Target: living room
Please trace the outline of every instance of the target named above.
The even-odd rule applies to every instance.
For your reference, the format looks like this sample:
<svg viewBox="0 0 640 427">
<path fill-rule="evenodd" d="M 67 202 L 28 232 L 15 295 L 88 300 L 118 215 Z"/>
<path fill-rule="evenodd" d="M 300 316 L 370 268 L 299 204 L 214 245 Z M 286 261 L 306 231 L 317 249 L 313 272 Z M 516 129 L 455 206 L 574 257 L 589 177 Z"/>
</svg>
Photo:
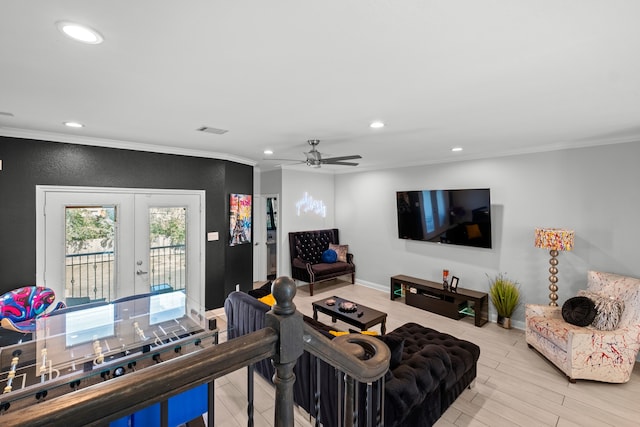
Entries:
<svg viewBox="0 0 640 427">
<path fill-rule="evenodd" d="M 292 5 L 265 6 L 252 17 L 243 6 L 218 5 L 225 13 L 211 13 L 201 1 L 174 28 L 203 31 L 216 48 L 188 39 L 180 50 L 165 28 L 156 27 L 142 42 L 123 43 L 138 32 L 133 21 L 146 22 L 150 9 L 172 18 L 172 8 L 151 4 L 128 11 L 139 18 L 123 23 L 121 11 L 41 4 L 39 9 L 9 1 L 4 6 L 0 64 L 6 72 L 0 106 L 0 218 L 5 243 L 0 251 L 0 293 L 40 281 L 38 212 L 35 193 L 37 186 L 190 189 L 206 192 L 204 227 L 215 236 L 204 243 L 203 280 L 205 309 L 220 311 L 227 295 L 237 287 L 247 291 L 257 279 L 253 245 L 228 246 L 229 193 L 278 195 L 278 275 L 290 275 L 287 236 L 292 231 L 339 228 L 341 244 L 348 244 L 356 266 L 356 284 L 327 282 L 316 285 L 317 299 L 334 294 L 361 300 L 389 313 L 389 330 L 412 319 L 483 345 L 481 386 L 465 395 L 439 425 L 492 424 L 488 414 L 543 393 L 553 401 L 556 416 L 565 400 L 570 408 L 564 415 L 525 422 L 557 425 L 594 424 L 632 425 L 639 414 L 628 398 L 638 394 L 638 367 L 625 385 L 584 382 L 571 384 L 532 350 L 524 348 L 524 305 L 549 303 L 549 251 L 534 247 L 534 230 L 538 227 L 559 227 L 575 230 L 575 247 L 558 255 L 559 305 L 585 287 L 588 269 L 640 277 L 636 246 L 640 233 L 634 214 L 640 210 L 638 194 L 640 146 L 638 127 L 636 36 L 634 6 L 614 8 L 576 2 L 552 11 L 527 5 L 493 24 L 494 9 L 487 5 L 466 5 L 464 14 L 441 4 L 421 21 L 412 21 L 398 40 L 386 25 L 392 20 L 397 30 L 412 12 L 375 1 L 377 9 L 343 4 L 283 11 Z M 487 187 L 491 192 L 492 248 L 483 249 L 405 240 L 398 237 L 396 191 Z M 513 331 L 498 329 L 495 309 L 490 306 L 490 323 L 482 328 L 446 319 L 388 300 L 390 276 L 402 274 L 440 282 L 444 268 L 459 279 L 458 287 L 487 292 L 490 278 L 503 273 L 519 283 L 523 303 L 512 316 Z M 62 9 L 86 18 L 104 32 L 106 43 L 99 52 L 63 39 L 56 27 Z M 328 165 L 313 169 L 302 164 L 307 138 L 322 138 L 321 152 L 333 155 L 363 154 L 359 167 L 341 169 Z M 541 377 L 523 394 L 507 400 L 496 388 L 518 389 L 524 377 Z M 21 44 L 13 42 L 18 21 L 30 21 L 36 35 Z M 447 30 L 433 47 L 410 42 L 436 28 Z M 308 287 L 299 282 L 297 302 L 306 315 L 312 308 Z M 370 129 L 367 122 L 383 113 L 389 118 L 386 129 Z M 317 18 L 323 29 L 334 18 L 341 22 L 330 35 L 307 23 Z M 601 412 L 599 417 L 572 419 L 585 405 Z M 275 156 L 292 159 L 279 168 L 262 150 L 275 147 Z M 63 120 L 88 118 L 85 128 L 64 128 Z M 359 17 L 375 22 L 369 31 L 358 32 Z M 206 123 L 232 129 L 224 135 L 220 129 L 195 130 Z M 546 400 L 535 400 L 534 413 L 544 413 Z M 497 29 L 498 33 L 478 33 L 464 28 Z M 300 209 L 310 199 L 323 209 Z M 345 33 L 363 44 L 343 43 Z M 388 56 L 383 62 L 376 49 L 381 45 Z M 204 58 L 220 61 L 213 67 L 204 66 Z M 281 98 L 283 88 L 290 90 L 292 98 Z M 507 417 L 494 425 L 512 425 Z M 450 152 L 460 142 L 464 152 Z M 494 373 L 504 382 L 492 383 Z"/>
</svg>

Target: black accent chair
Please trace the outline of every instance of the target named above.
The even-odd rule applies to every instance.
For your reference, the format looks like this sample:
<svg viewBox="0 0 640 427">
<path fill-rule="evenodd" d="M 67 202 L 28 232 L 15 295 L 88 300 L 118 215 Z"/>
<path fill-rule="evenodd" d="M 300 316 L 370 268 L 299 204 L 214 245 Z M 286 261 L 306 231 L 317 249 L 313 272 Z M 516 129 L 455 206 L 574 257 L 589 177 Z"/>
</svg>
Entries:
<svg viewBox="0 0 640 427">
<path fill-rule="evenodd" d="M 333 263 L 326 263 L 322 262 L 322 255 L 324 251 L 328 249 L 330 243 L 339 244 L 339 236 L 338 229 L 329 229 L 294 232 L 289 232 L 289 241 L 291 264 L 291 278 L 309 283 L 310 296 L 313 296 L 314 284 L 323 281 L 336 278 L 345 275 L 351 275 L 351 284 L 355 284 L 355 265 L 353 262 L 353 254 L 347 252 L 347 257 L 346 262 L 337 261 Z"/>
</svg>

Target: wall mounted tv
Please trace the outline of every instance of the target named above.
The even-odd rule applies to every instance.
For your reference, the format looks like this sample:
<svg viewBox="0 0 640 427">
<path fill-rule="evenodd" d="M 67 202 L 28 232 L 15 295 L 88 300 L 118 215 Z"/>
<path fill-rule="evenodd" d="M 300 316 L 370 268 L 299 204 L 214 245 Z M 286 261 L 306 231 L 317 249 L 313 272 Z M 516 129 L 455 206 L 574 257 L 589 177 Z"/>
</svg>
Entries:
<svg viewBox="0 0 640 427">
<path fill-rule="evenodd" d="M 487 248 L 492 248 L 491 225 L 491 213 L 490 190 L 486 189 L 425 190 L 421 191 L 397 191 L 397 200 L 398 237 L 404 239 Z"/>
</svg>

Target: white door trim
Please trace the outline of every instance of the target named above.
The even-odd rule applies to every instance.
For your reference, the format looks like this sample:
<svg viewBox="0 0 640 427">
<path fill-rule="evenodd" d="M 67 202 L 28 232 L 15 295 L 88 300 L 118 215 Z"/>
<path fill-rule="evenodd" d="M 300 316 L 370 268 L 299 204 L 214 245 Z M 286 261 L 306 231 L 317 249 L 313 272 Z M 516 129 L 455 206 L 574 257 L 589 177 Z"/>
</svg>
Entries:
<svg viewBox="0 0 640 427">
<path fill-rule="evenodd" d="M 46 258 L 45 221 L 46 195 L 53 193 L 82 193 L 105 194 L 140 194 L 163 195 L 194 195 L 199 197 L 200 203 L 200 208 L 198 225 L 199 227 L 197 243 L 194 245 L 197 258 L 199 259 L 199 283 L 191 288 L 199 289 L 198 296 L 192 296 L 199 300 L 199 304 L 204 308 L 205 258 L 205 198 L 206 192 L 202 190 L 149 189 L 145 188 L 92 187 L 76 186 L 66 186 L 36 185 L 36 284 L 43 285 L 45 278 Z"/>
</svg>

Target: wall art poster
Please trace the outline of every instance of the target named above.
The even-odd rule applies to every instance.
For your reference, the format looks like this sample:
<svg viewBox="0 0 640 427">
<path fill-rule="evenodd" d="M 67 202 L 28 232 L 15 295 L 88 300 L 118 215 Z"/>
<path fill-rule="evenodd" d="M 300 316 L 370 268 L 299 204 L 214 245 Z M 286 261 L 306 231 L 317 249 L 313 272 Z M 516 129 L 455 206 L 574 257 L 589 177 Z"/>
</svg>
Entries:
<svg viewBox="0 0 640 427">
<path fill-rule="evenodd" d="M 234 194 L 230 194 L 230 246 L 234 246 L 240 244 L 251 243 L 252 228 L 252 195 Z"/>
</svg>

